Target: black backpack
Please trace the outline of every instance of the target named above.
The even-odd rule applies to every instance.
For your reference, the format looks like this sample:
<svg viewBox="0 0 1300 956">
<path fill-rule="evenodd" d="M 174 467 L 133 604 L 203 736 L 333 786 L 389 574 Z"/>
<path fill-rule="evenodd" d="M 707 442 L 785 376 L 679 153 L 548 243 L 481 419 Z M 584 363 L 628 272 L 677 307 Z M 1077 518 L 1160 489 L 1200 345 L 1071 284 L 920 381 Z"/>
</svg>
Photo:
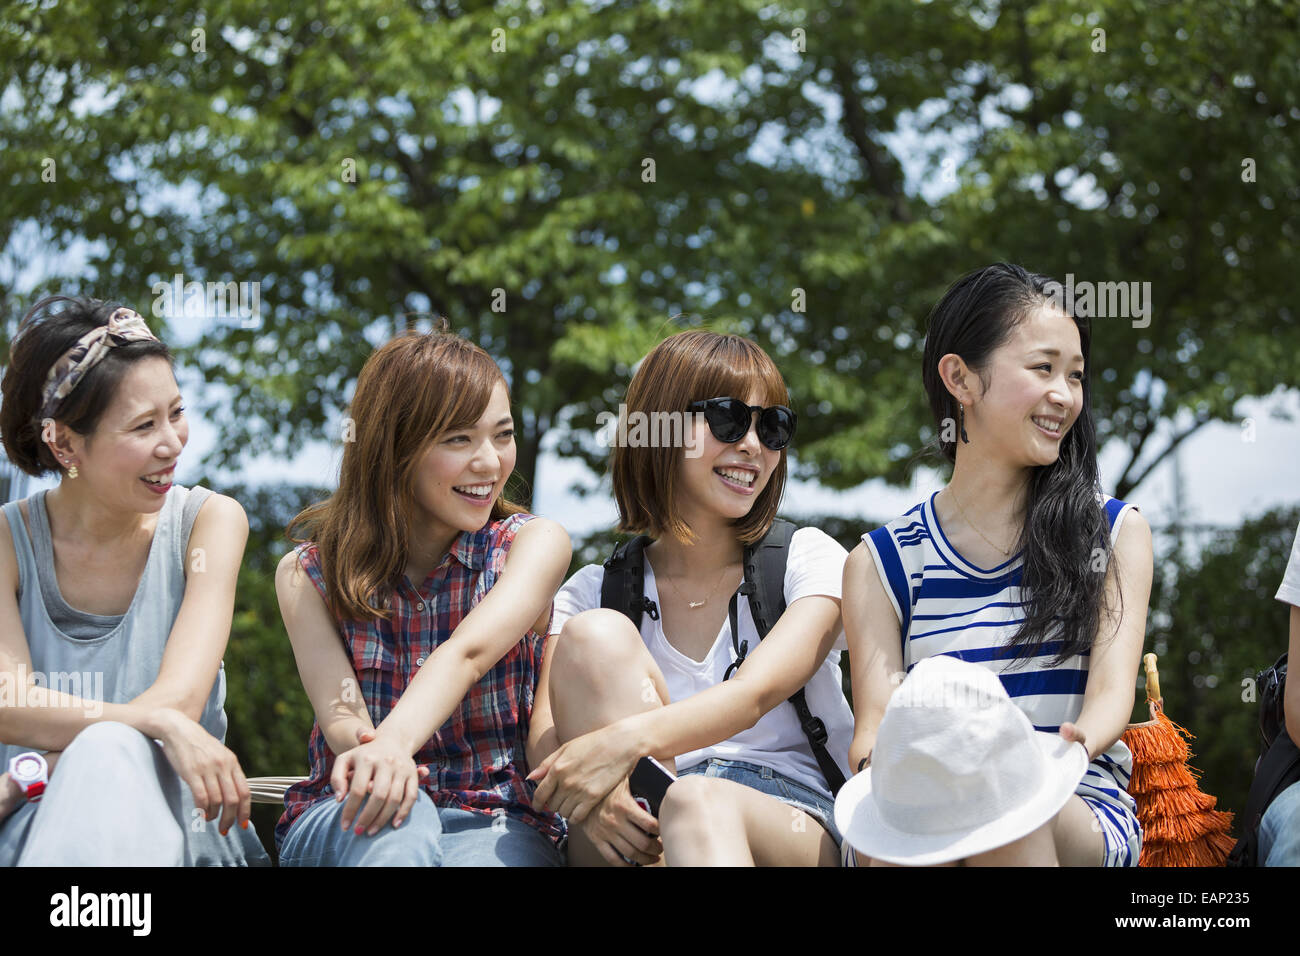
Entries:
<svg viewBox="0 0 1300 956">
<path fill-rule="evenodd" d="M 745 546 L 743 559 L 744 581 L 730 600 L 728 613 L 733 643 L 737 658 L 727 669 L 723 679 L 729 679 L 743 662 L 748 650 L 748 641 L 737 643 L 738 595 L 747 596 L 759 639 L 765 637 L 785 610 L 784 583 L 786 559 L 795 524 L 777 518 L 765 538 L 756 545 Z M 618 546 L 606 562 L 601 592 L 601 606 L 619 611 L 628 617 L 639 630 L 642 614 L 649 614 L 652 620 L 659 620 L 659 612 L 655 603 L 644 595 L 644 549 L 652 541 L 647 535 L 640 535 Z M 814 756 L 833 794 L 837 794 L 846 779 L 826 747 L 828 736 L 824 723 L 809 711 L 804 688 L 800 688 L 788 700 L 795 708 Z"/>
<path fill-rule="evenodd" d="M 1231 852 L 1225 865 L 1231 867 L 1258 867 L 1258 833 L 1261 820 L 1270 803 L 1288 787 L 1300 781 L 1300 750 L 1288 735 L 1285 724 L 1284 697 L 1288 654 L 1283 654 L 1274 665 L 1256 676 L 1256 685 L 1260 690 L 1260 729 L 1264 747 L 1247 800 L 1246 809 L 1240 819 L 1244 821 L 1243 834 Z"/>
</svg>

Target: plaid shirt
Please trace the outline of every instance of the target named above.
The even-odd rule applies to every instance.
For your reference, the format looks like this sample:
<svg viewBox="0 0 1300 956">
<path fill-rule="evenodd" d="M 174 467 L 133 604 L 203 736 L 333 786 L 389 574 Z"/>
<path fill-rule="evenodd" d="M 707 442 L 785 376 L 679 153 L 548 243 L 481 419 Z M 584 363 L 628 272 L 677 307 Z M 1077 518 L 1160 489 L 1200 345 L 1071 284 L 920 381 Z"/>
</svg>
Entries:
<svg viewBox="0 0 1300 956">
<path fill-rule="evenodd" d="M 429 767 L 429 776 L 422 786 L 436 805 L 490 814 L 503 812 L 527 823 L 558 843 L 565 834 L 565 823 L 558 815 L 533 809 L 530 801 L 536 785 L 524 779 L 527 773 L 525 750 L 536 686 L 540 673 L 547 632 L 528 631 L 473 687 L 431 739 L 413 756 L 417 765 Z M 481 601 L 500 575 L 515 534 L 533 516 L 522 513 L 489 523 L 477 532 L 461 532 L 448 555 L 417 590 L 404 574 L 391 598 L 391 620 L 335 621 L 353 665 L 359 689 L 375 727 L 391 712 L 419 668 L 438 646 L 450 638 L 466 615 Z M 316 721 L 308 745 L 311 775 L 285 792 L 285 810 L 274 832 L 278 849 L 294 820 L 313 803 L 333 795 L 329 785 L 334 758 Z M 323 598 L 326 592 L 317 545 L 308 542 L 297 549 L 302 566 Z"/>
</svg>

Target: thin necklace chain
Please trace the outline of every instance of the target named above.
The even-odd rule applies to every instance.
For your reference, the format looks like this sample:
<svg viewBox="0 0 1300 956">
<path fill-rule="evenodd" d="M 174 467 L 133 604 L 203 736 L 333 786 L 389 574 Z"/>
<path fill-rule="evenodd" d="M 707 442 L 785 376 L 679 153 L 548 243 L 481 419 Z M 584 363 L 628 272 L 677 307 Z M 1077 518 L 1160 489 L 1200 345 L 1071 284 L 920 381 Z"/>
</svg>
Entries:
<svg viewBox="0 0 1300 956">
<path fill-rule="evenodd" d="M 669 584 L 682 600 L 687 601 L 688 609 L 693 610 L 705 606 L 714 595 L 727 573 L 727 566 L 724 565 L 722 572 L 714 586 L 703 600 L 697 602 L 692 601 L 683 594 L 677 586 L 671 577 L 667 578 Z"/>
<path fill-rule="evenodd" d="M 949 485 L 948 489 L 957 505 L 962 516 L 969 526 L 974 529 L 985 542 L 1005 556 L 1010 556 L 1011 551 L 1003 548 L 994 543 L 986 536 L 982 532 L 967 515 L 951 485 Z"/>
</svg>

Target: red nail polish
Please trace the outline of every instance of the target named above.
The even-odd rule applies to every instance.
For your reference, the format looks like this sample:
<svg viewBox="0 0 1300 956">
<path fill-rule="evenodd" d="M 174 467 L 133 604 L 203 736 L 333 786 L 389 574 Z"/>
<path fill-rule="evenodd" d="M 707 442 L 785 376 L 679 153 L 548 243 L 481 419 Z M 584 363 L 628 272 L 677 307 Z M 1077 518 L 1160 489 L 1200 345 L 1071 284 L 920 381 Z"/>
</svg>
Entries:
<svg viewBox="0 0 1300 956">
<path fill-rule="evenodd" d="M 362 826 L 357 825 L 354 831 L 356 835 L 361 835 L 364 831 Z"/>
</svg>

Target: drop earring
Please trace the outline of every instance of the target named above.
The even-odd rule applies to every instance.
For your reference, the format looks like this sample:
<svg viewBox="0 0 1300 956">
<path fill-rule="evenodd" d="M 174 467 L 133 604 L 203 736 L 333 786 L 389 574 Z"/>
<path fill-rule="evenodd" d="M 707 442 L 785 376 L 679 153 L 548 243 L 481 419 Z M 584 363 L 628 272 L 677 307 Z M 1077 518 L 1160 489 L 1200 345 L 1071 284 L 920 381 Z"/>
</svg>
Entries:
<svg viewBox="0 0 1300 956">
<path fill-rule="evenodd" d="M 959 432 L 963 443 L 969 444 L 970 442 L 965 429 L 964 420 L 964 404 L 959 404 Z"/>
<path fill-rule="evenodd" d="M 74 480 L 79 477 L 78 467 L 75 463 L 68 467 L 67 477 Z"/>
</svg>

